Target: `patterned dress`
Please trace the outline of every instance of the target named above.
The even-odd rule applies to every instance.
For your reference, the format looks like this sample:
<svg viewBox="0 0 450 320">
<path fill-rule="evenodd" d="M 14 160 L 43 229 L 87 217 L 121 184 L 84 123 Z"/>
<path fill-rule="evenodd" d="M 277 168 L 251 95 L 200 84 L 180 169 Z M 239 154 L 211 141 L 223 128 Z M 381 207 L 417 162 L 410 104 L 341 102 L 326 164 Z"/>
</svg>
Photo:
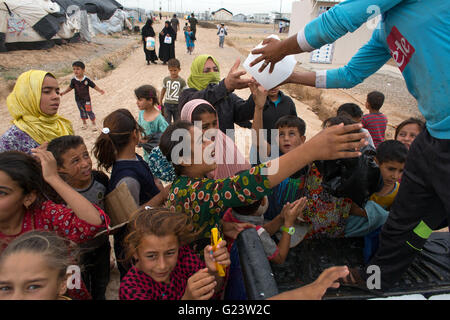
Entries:
<svg viewBox="0 0 450 320">
<path fill-rule="evenodd" d="M 158 282 L 145 273 L 141 271 L 134 266 L 130 269 L 121 282 L 119 292 L 119 300 L 181 300 L 184 294 L 187 284 L 189 278 L 198 271 L 205 267 L 205 263 L 187 246 L 179 248 L 177 264 L 170 275 L 170 284 Z"/>
<path fill-rule="evenodd" d="M 35 148 L 40 145 L 26 133 L 18 128 L 16 125 L 12 125 L 3 135 L 0 139 L 0 152 L 11 151 L 19 151 L 24 152 L 31 155 L 31 149 Z"/>
<path fill-rule="evenodd" d="M 303 193 L 307 198 L 307 204 L 303 213 L 305 221 L 311 223 L 312 228 L 304 238 L 335 238 L 344 236 L 345 227 L 349 214 L 352 201 L 346 198 L 336 198 L 325 191 L 321 185 L 322 181 L 321 175 L 316 166 L 313 164 L 307 176 L 300 185 L 300 189 L 304 189 Z"/>
<path fill-rule="evenodd" d="M 220 224 L 221 215 L 227 208 L 242 206 L 253 202 L 270 193 L 269 182 L 266 176 L 261 174 L 261 169 L 265 168 L 264 164 L 254 167 L 238 175 L 224 179 L 192 178 L 185 176 L 181 176 L 176 179 L 172 185 L 167 203 L 167 207 L 178 212 L 184 212 L 192 216 L 194 226 L 198 229 L 202 229 L 203 238 L 209 238 L 211 228 L 222 225 Z"/>
<path fill-rule="evenodd" d="M 49 200 L 44 202 L 38 207 L 26 211 L 23 220 L 22 229 L 19 234 L 13 235 L 5 235 L 0 232 L 0 241 L 4 249 L 8 244 L 23 233 L 33 230 L 42 230 L 55 231 L 58 235 L 68 239 L 76 243 L 82 243 L 93 238 L 98 232 L 106 228 L 109 223 L 109 218 L 102 210 L 97 207 L 103 222 L 100 226 L 92 225 L 78 218 L 71 208 L 67 208 L 65 205 L 57 204 Z M 85 286 L 83 281 L 81 281 L 81 289 L 76 289 L 68 290 L 68 295 L 72 298 L 77 299 L 91 299 L 90 295 Z M 0 245 L 0 253 L 2 248 Z"/>
</svg>

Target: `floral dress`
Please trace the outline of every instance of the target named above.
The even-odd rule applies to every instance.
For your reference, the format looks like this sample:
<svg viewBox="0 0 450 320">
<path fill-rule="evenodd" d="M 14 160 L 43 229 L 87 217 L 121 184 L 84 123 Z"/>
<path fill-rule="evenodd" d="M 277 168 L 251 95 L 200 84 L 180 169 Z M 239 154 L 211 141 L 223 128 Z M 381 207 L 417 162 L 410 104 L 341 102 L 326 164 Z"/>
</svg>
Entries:
<svg viewBox="0 0 450 320">
<path fill-rule="evenodd" d="M 192 216 L 193 223 L 197 230 L 202 229 L 202 234 L 204 238 L 210 238 L 210 229 L 216 226 L 220 227 L 221 214 L 228 208 L 233 207 L 237 207 L 252 203 L 257 200 L 270 193 L 269 182 L 266 176 L 261 174 L 261 169 L 265 168 L 265 163 L 250 169 L 238 175 L 224 179 L 194 178 L 183 176 L 177 177 L 171 188 L 167 205 L 169 209 L 187 213 Z"/>
<path fill-rule="evenodd" d="M 31 154 L 31 149 L 35 148 L 40 145 L 26 133 L 18 128 L 16 125 L 12 125 L 3 135 L 0 139 L 0 152 L 11 151 L 19 151 Z"/>
<path fill-rule="evenodd" d="M 303 212 L 305 222 L 311 223 L 312 227 L 304 238 L 335 238 L 344 236 L 345 227 L 349 214 L 352 201 L 347 198 L 338 198 L 331 195 L 323 189 L 321 185 L 322 181 L 321 175 L 314 163 L 300 185 L 300 189 L 304 189 L 302 195 L 307 197 L 307 204 Z"/>
</svg>

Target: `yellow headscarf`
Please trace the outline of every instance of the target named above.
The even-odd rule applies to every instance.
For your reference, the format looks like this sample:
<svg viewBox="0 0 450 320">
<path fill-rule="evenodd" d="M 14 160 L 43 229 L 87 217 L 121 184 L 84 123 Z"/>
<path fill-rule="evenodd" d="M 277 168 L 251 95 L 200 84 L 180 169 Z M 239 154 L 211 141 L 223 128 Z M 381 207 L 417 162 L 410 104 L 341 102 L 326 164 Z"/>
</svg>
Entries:
<svg viewBox="0 0 450 320">
<path fill-rule="evenodd" d="M 6 100 L 8 109 L 13 118 L 13 122 L 18 128 L 26 133 L 39 144 L 53 140 L 55 138 L 66 135 L 73 135 L 73 129 L 70 121 L 58 115 L 47 115 L 41 111 L 40 106 L 42 86 L 45 76 L 50 73 L 39 70 L 30 70 L 20 75 L 13 90 Z"/>
<path fill-rule="evenodd" d="M 191 64 L 191 73 L 188 79 L 188 84 L 189 88 L 194 88 L 200 91 L 205 89 L 211 83 L 216 83 L 216 84 L 220 82 L 220 72 L 218 61 L 213 57 L 207 54 L 203 54 L 196 57 Z M 203 73 L 204 67 L 206 62 L 210 57 L 216 65 L 219 70 L 219 72 L 215 72 Z"/>
</svg>

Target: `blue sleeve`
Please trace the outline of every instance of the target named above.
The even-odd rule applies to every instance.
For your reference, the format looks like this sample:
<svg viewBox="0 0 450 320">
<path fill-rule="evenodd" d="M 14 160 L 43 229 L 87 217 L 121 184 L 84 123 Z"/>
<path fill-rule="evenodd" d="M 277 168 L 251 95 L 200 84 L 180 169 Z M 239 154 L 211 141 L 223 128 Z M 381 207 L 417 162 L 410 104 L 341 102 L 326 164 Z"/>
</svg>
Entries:
<svg viewBox="0 0 450 320">
<path fill-rule="evenodd" d="M 372 8 L 378 7 L 379 12 L 381 15 L 404 0 L 347 0 L 335 6 L 306 25 L 304 30 L 305 34 L 305 38 L 309 45 L 314 48 L 319 48 L 326 44 L 332 43 L 344 35 L 349 32 L 353 32 L 375 14 Z"/>
<path fill-rule="evenodd" d="M 380 29 L 376 28 L 369 42 L 359 49 L 357 53 L 353 56 L 347 65 L 343 67 L 326 71 L 326 88 L 350 88 L 364 81 L 368 77 L 374 73 L 384 65 L 390 58 L 390 53 L 380 38 L 381 34 Z"/>
</svg>

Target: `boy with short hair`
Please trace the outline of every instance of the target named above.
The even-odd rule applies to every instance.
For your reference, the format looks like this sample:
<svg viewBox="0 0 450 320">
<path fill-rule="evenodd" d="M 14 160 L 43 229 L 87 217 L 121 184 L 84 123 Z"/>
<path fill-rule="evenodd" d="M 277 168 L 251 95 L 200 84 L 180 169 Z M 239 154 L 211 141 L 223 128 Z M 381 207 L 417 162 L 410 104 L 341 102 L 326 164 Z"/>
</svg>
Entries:
<svg viewBox="0 0 450 320">
<path fill-rule="evenodd" d="M 48 145 L 47 150 L 53 154 L 56 160 L 59 173 L 67 183 L 92 203 L 104 210 L 104 199 L 109 179 L 104 173 L 98 171 L 92 170 L 92 162 L 85 144 L 82 137 L 78 136 L 67 135 L 52 140 Z M 83 279 L 94 300 L 106 300 L 105 295 L 110 276 L 110 251 L 111 251 L 108 234 L 104 234 L 93 239 L 82 246 L 85 252 L 82 256 L 81 262 L 84 267 L 82 271 Z"/>
<path fill-rule="evenodd" d="M 257 137 L 256 148 L 258 153 L 257 155 L 258 163 L 263 162 L 274 157 L 271 151 L 272 148 L 278 148 L 280 155 L 285 154 L 305 142 L 306 123 L 299 117 L 291 115 L 287 115 L 280 118 L 275 122 L 275 127 L 278 131 L 278 141 L 276 145 L 272 146 L 264 141 L 259 141 L 259 130 L 262 129 L 263 115 L 262 109 L 255 108 L 255 115 L 252 128 L 256 131 Z M 272 193 L 268 196 L 269 202 L 269 206 L 265 214 L 265 218 L 271 220 L 275 218 L 281 211 L 284 205 L 289 202 L 291 203 L 300 198 L 301 194 L 301 190 L 300 186 L 303 181 L 308 168 L 306 167 L 286 179 L 272 189 Z M 268 159 L 259 158 L 259 149 L 266 144 Z"/>
<path fill-rule="evenodd" d="M 369 131 L 374 142 L 375 147 L 377 148 L 379 144 L 385 140 L 385 133 L 388 120 L 386 116 L 382 113 L 380 111 L 385 99 L 384 95 L 380 92 L 376 91 L 371 91 L 367 96 L 366 105 L 365 105 L 369 112 L 370 113 L 363 116 L 361 122 L 365 128 Z"/>
<path fill-rule="evenodd" d="M 387 140 L 379 144 L 375 160 L 379 166 L 383 180 L 383 188 L 378 192 L 371 195 L 370 200 L 372 200 L 381 206 L 386 210 L 390 210 L 392 204 L 398 191 L 400 184 L 400 180 L 403 173 L 408 151 L 405 145 L 399 141 L 395 140 Z"/>
<path fill-rule="evenodd" d="M 72 65 L 74 76 L 71 81 L 70 86 L 64 91 L 59 94 L 62 96 L 69 92 L 73 89 L 75 89 L 75 99 L 80 113 L 80 117 L 83 122 L 82 128 L 83 130 L 87 129 L 87 125 L 86 121 L 88 118 L 91 120 L 93 127 L 92 131 L 97 131 L 96 123 L 95 122 L 96 118 L 92 108 L 91 98 L 89 92 L 89 87 L 93 88 L 97 91 L 103 95 L 105 91 L 101 89 L 91 80 L 84 75 L 85 69 L 85 64 L 80 61 L 75 61 Z"/>
<path fill-rule="evenodd" d="M 173 58 L 168 61 L 168 69 L 171 76 L 166 76 L 163 80 L 163 87 L 160 95 L 161 99 L 160 103 L 163 107 L 163 114 L 166 120 L 170 125 L 172 118 L 175 123 L 180 117 L 180 113 L 178 109 L 179 96 L 180 96 L 182 90 L 184 90 L 187 86 L 185 80 L 178 75 L 181 69 L 180 63 L 178 59 Z"/>
</svg>

